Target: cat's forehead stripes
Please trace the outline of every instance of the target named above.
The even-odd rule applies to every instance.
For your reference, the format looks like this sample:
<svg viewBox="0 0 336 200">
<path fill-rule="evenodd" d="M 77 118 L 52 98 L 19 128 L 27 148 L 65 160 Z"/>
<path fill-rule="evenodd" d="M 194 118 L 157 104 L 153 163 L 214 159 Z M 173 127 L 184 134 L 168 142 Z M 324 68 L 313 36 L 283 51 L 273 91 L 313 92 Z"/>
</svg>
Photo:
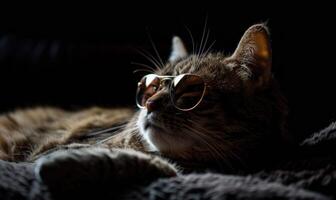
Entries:
<svg viewBox="0 0 336 200">
<path fill-rule="evenodd" d="M 192 55 L 176 64 L 174 67 L 174 72 L 173 70 L 174 75 L 176 75 L 186 73 L 193 73 L 201 75 L 204 74 L 209 73 L 209 70 L 211 70 L 211 68 L 215 68 L 222 64 L 217 56 L 210 54 L 201 57 L 196 55 Z"/>
<path fill-rule="evenodd" d="M 226 60 L 224 55 L 219 53 L 215 54 L 210 54 L 200 57 L 195 55 L 191 55 L 188 57 L 172 65 L 166 66 L 166 68 L 171 68 L 164 70 L 165 75 L 174 75 L 174 76 L 187 73 L 199 75 L 209 82 L 218 82 L 218 84 L 224 79 L 229 79 L 232 72 L 239 68 L 240 64 L 230 60 Z"/>
</svg>

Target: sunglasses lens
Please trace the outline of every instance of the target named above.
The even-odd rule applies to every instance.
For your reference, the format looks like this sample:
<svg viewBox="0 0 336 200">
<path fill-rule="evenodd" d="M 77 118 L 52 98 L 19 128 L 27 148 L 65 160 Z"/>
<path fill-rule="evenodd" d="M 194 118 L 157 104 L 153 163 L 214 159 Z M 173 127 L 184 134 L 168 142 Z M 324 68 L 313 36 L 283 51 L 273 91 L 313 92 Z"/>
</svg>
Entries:
<svg viewBox="0 0 336 200">
<path fill-rule="evenodd" d="M 177 108 L 183 110 L 188 110 L 193 108 L 199 104 L 203 97 L 205 90 L 205 84 L 204 80 L 200 77 L 196 75 L 183 74 L 185 75 L 180 75 L 175 78 L 172 83 L 171 88 L 171 95 L 172 101 Z"/>
<path fill-rule="evenodd" d="M 138 84 L 138 86 L 136 96 L 136 102 L 138 106 L 138 107 L 142 108 L 146 106 L 145 105 L 148 99 L 154 95 L 159 87 L 160 83 L 160 81 L 156 74 L 150 74 L 145 76 L 144 76 Z"/>
</svg>

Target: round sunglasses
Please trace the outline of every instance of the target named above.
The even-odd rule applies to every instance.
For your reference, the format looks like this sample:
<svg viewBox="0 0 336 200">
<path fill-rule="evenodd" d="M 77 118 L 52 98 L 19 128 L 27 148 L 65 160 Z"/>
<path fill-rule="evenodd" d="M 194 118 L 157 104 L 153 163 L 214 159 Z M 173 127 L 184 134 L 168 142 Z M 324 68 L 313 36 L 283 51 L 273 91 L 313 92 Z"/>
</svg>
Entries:
<svg viewBox="0 0 336 200">
<path fill-rule="evenodd" d="M 158 93 L 163 87 L 168 86 L 171 101 L 175 108 L 182 111 L 189 111 L 195 108 L 199 105 L 203 98 L 205 94 L 207 86 L 203 78 L 197 75 L 191 74 L 183 74 L 176 76 L 161 76 L 154 74 L 148 74 L 141 79 L 138 85 L 136 96 L 136 103 L 139 108 L 146 108 L 146 103 L 150 98 Z"/>
</svg>

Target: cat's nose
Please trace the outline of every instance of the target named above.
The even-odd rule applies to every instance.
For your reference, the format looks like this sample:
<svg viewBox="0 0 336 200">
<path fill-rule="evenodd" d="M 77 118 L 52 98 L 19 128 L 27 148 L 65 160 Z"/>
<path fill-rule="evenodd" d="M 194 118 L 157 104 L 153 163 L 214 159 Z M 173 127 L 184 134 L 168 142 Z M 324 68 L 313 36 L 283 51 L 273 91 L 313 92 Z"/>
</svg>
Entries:
<svg viewBox="0 0 336 200">
<path fill-rule="evenodd" d="M 147 109 L 148 113 L 160 110 L 168 105 L 168 100 L 167 95 L 164 91 L 160 91 L 154 95 L 147 100 L 145 106 Z"/>
<path fill-rule="evenodd" d="M 148 99 L 146 103 L 146 107 L 148 112 L 151 112 L 157 110 L 159 108 L 159 104 L 158 106 L 159 102 L 156 100 Z"/>
</svg>

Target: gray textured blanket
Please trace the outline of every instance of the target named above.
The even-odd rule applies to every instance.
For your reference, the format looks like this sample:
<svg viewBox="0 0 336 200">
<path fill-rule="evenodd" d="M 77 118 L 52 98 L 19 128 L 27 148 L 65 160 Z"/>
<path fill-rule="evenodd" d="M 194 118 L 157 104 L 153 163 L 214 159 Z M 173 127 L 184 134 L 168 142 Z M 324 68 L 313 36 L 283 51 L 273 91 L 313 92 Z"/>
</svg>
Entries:
<svg viewBox="0 0 336 200">
<path fill-rule="evenodd" d="M 90 190 L 82 193 L 71 194 L 70 198 L 93 199 L 191 199 L 334 199 L 336 195 L 336 159 L 335 155 L 336 151 L 336 123 L 332 123 L 330 126 L 306 139 L 302 144 L 302 155 L 301 159 L 289 162 L 288 165 L 282 167 L 260 171 L 252 174 L 242 175 L 233 175 L 209 173 L 183 175 L 172 178 L 159 179 L 152 182 L 140 185 L 124 185 L 120 187 L 107 185 L 101 186 L 96 190 L 93 185 Z M 35 164 L 25 163 L 20 164 L 0 161 L 0 199 L 3 200 L 9 199 L 13 200 L 28 199 L 53 199 L 47 187 L 35 179 L 33 171 Z"/>
</svg>

